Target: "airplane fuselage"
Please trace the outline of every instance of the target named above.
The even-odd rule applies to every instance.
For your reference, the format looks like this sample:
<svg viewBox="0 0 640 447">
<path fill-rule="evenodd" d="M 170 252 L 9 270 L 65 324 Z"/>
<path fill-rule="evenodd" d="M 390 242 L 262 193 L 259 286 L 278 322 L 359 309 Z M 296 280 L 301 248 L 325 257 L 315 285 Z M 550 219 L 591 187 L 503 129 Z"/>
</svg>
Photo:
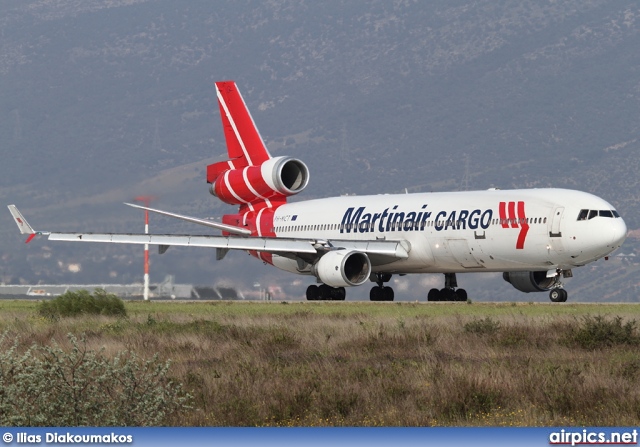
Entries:
<svg viewBox="0 0 640 447">
<path fill-rule="evenodd" d="M 561 189 L 528 189 L 524 190 L 498 190 L 339 197 L 284 204 L 277 209 L 274 215 L 273 229 L 276 237 L 328 239 L 337 247 L 355 241 L 399 241 L 405 245 L 409 257 L 374 267 L 373 272 L 404 273 L 438 273 L 472 271 L 492 272 L 566 269 L 587 264 L 607 255 L 620 246 L 626 237 L 626 226 L 611 204 L 594 195 L 578 191 Z M 294 260 L 274 255 L 273 265 L 289 272 L 306 273 Z M 590 219 L 577 220 L 582 210 L 598 212 Z"/>
</svg>

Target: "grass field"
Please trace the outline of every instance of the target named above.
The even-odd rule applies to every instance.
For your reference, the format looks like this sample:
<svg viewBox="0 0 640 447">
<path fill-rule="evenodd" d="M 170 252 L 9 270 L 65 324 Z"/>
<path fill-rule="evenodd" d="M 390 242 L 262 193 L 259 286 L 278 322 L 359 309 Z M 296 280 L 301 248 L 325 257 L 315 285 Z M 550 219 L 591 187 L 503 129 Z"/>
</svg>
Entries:
<svg viewBox="0 0 640 447">
<path fill-rule="evenodd" d="M 635 322 L 640 318 L 640 306 L 632 304 L 608 305 L 588 304 L 366 303 L 126 302 L 127 319 L 100 317 L 63 318 L 53 323 L 37 316 L 34 301 L 0 301 L 0 330 L 20 338 L 20 350 L 35 343 L 68 346 L 67 333 L 85 336 L 89 347 L 113 355 L 126 348 L 148 359 L 154 354 L 172 361 L 170 374 L 192 394 L 191 410 L 171 415 L 167 424 L 181 426 L 451 426 L 637 425 L 640 418 L 640 333 Z"/>
</svg>

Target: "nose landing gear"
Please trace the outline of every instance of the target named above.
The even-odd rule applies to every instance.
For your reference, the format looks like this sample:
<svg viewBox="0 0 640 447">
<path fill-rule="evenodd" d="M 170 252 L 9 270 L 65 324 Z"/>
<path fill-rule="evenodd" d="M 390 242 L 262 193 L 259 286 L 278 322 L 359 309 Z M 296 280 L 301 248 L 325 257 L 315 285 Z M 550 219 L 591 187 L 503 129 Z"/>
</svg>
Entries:
<svg viewBox="0 0 640 447">
<path fill-rule="evenodd" d="M 561 281 L 561 277 L 565 277 L 565 278 L 573 276 L 571 270 L 565 270 L 557 269 L 555 279 L 552 287 L 549 293 L 549 297 L 552 302 L 557 303 L 562 302 L 566 302 L 568 298 L 568 292 L 564 289 Z"/>
<path fill-rule="evenodd" d="M 566 302 L 568 297 L 568 293 L 565 289 L 559 288 L 555 288 L 550 291 L 549 296 L 551 301 L 556 303 L 559 302 Z"/>
</svg>

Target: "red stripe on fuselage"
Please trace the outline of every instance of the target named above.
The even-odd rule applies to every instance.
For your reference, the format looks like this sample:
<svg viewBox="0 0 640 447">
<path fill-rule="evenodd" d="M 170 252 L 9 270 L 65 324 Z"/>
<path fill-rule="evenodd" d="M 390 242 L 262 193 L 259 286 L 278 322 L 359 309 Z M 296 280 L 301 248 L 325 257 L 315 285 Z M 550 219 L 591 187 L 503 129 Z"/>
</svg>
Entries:
<svg viewBox="0 0 640 447">
<path fill-rule="evenodd" d="M 516 244 L 516 249 L 523 249 L 529 227 L 525 213 L 525 204 L 522 200 L 518 202 L 499 202 L 499 217 L 502 228 L 520 228 Z"/>
<path fill-rule="evenodd" d="M 521 223 L 521 229 L 519 233 L 516 245 L 516 249 L 523 249 L 525 241 L 529 228 L 529 227 L 525 213 L 525 204 L 523 201 L 519 201 L 517 205 L 518 205 L 518 216 Z"/>
<path fill-rule="evenodd" d="M 257 212 L 252 214 L 248 219 L 254 233 L 253 236 L 264 237 L 275 237 L 276 235 L 274 231 L 274 216 L 276 209 L 284 203 L 278 203 L 273 207 L 263 207 Z M 269 264 L 273 264 L 272 254 L 265 252 L 255 252 L 249 252 L 259 259 Z"/>
</svg>

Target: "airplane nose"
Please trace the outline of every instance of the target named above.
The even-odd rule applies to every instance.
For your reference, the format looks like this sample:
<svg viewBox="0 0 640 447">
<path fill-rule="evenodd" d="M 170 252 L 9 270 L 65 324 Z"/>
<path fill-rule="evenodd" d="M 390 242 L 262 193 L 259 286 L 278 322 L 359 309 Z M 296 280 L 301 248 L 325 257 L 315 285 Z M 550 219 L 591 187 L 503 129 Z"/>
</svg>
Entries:
<svg viewBox="0 0 640 447">
<path fill-rule="evenodd" d="M 627 235 L 627 228 L 626 224 L 622 218 L 616 218 L 613 225 L 611 227 L 612 241 L 611 243 L 613 248 L 615 249 L 620 247 L 626 239 Z"/>
</svg>

